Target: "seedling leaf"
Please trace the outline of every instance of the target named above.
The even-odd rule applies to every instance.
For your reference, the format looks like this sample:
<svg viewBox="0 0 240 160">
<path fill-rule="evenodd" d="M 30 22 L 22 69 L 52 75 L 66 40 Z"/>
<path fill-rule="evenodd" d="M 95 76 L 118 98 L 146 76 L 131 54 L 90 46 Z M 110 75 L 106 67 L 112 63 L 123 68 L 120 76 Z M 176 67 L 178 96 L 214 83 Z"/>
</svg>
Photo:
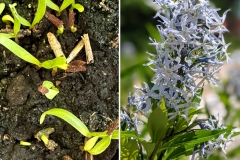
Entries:
<svg viewBox="0 0 240 160">
<path fill-rule="evenodd" d="M 54 3 L 50 0 L 46 0 L 46 5 L 50 8 L 56 11 L 59 11 L 59 7 Z"/>
<path fill-rule="evenodd" d="M 41 66 L 47 69 L 55 68 L 56 67 L 61 69 L 66 70 L 68 66 L 66 62 L 66 58 L 64 57 L 57 57 L 52 60 L 50 60 L 44 61 L 41 65 Z"/>
<path fill-rule="evenodd" d="M 40 124 L 42 124 L 45 118 L 45 117 L 47 114 L 56 116 L 64 120 L 74 127 L 76 129 L 83 135 L 86 137 L 91 137 L 91 133 L 89 131 L 87 127 L 83 122 L 70 112 L 66 110 L 58 108 L 54 108 L 52 109 L 51 109 L 43 113 L 40 118 Z"/>
<path fill-rule="evenodd" d="M 93 147 L 96 143 L 99 138 L 100 137 L 95 136 L 97 137 L 92 137 L 92 138 L 88 140 L 84 146 L 84 150 L 87 151 L 93 148 Z"/>
<path fill-rule="evenodd" d="M 41 66 L 41 62 L 33 56 L 27 51 L 16 43 L 7 37 L 6 34 L 4 34 L 0 33 L 0 44 L 1 44 L 11 51 L 12 52 L 17 56 L 22 59 L 28 62 L 36 65 L 40 67 Z"/>
<path fill-rule="evenodd" d="M 61 6 L 60 7 L 59 11 L 60 13 L 65 9 L 71 4 L 73 4 L 71 3 L 75 0 L 64 0 Z"/>
<path fill-rule="evenodd" d="M 102 153 L 105 149 L 106 151 L 106 149 L 110 144 L 111 140 L 111 136 L 108 136 L 104 138 L 97 143 L 94 147 L 95 148 L 93 148 L 90 150 L 88 152 L 93 155 L 96 155 Z"/>
<path fill-rule="evenodd" d="M 84 7 L 80 4 L 76 3 L 78 4 L 74 4 L 72 7 L 76 9 L 80 12 L 83 12 L 84 11 Z"/>
<path fill-rule="evenodd" d="M 5 3 L 0 3 L 0 16 L 1 14 L 5 8 Z"/>
<path fill-rule="evenodd" d="M 9 15 L 5 15 L 2 17 L 2 21 L 8 24 L 10 24 L 10 22 L 14 23 L 14 19 Z"/>
<path fill-rule="evenodd" d="M 31 26 L 31 24 L 24 18 L 18 14 L 16 9 L 15 8 L 16 5 L 14 4 L 9 4 L 10 9 L 14 17 L 14 19 L 18 19 L 20 23 L 21 24 L 25 26 Z"/>
<path fill-rule="evenodd" d="M 35 24 L 39 23 L 41 19 L 42 19 L 45 14 L 46 10 L 46 0 L 38 0 L 38 5 L 36 14 L 30 28 L 33 28 Z"/>
</svg>

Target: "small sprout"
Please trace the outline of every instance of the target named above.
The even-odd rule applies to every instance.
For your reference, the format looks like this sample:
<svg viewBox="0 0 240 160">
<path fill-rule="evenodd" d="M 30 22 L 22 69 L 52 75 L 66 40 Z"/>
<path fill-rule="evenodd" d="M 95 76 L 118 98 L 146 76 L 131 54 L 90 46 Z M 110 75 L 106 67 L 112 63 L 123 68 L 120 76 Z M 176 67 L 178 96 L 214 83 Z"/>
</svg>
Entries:
<svg viewBox="0 0 240 160">
<path fill-rule="evenodd" d="M 83 135 L 86 137 L 91 137 L 91 133 L 89 131 L 87 127 L 83 122 L 70 112 L 66 110 L 58 108 L 54 108 L 52 109 L 51 109 L 43 113 L 40 118 L 40 124 L 42 124 L 45 118 L 45 117 L 47 114 L 56 116 L 64 120 L 74 127 L 76 129 Z"/>
<path fill-rule="evenodd" d="M 73 3 L 74 3 L 75 0 L 64 0 L 61 6 L 60 7 L 58 13 L 57 11 L 57 16 L 60 16 L 61 12 L 65 9 L 70 5 Z"/>
<path fill-rule="evenodd" d="M 48 34 L 47 32 L 48 41 L 50 45 L 50 46 L 54 53 L 56 57 L 61 57 L 61 56 L 65 57 L 65 56 L 63 52 L 60 44 L 55 36 L 55 35 L 50 32 Z"/>
<path fill-rule="evenodd" d="M 87 140 L 84 146 L 84 150 L 87 151 L 93 148 L 99 138 L 100 137 L 94 136 L 96 137 L 93 137 Z"/>
<path fill-rule="evenodd" d="M 82 39 L 75 47 L 71 52 L 69 55 L 67 59 L 67 63 L 71 62 L 78 54 L 83 47 L 84 45 L 84 40 Z"/>
<path fill-rule="evenodd" d="M 48 139 L 49 138 L 45 135 L 42 135 L 41 138 L 45 145 L 49 150 L 54 151 L 55 149 L 55 148 L 59 145 L 52 140 Z"/>
<path fill-rule="evenodd" d="M 41 139 L 44 143 L 46 145 L 50 144 L 49 143 L 49 141 L 48 136 L 44 135 L 43 136 L 42 134 Z"/>
<path fill-rule="evenodd" d="M 29 142 L 24 141 L 20 141 L 20 145 L 26 146 L 30 146 L 33 145 Z"/>
<path fill-rule="evenodd" d="M 46 2 L 45 1 L 47 0 L 38 0 L 38 5 L 36 13 L 33 21 L 30 27 L 31 28 L 33 28 L 35 24 L 39 23 L 40 21 L 43 17 L 46 11 Z"/>
<path fill-rule="evenodd" d="M 44 95 L 49 99 L 52 100 L 59 92 L 58 88 L 56 88 L 52 82 L 48 81 L 44 81 L 41 86 L 38 87 L 38 91 L 42 93 Z"/>
<path fill-rule="evenodd" d="M 21 24 L 25 26 L 29 26 L 30 28 L 31 24 L 29 22 L 18 14 L 16 8 L 14 7 L 18 4 L 15 3 L 13 4 L 9 4 L 9 7 L 13 15 L 14 19 L 14 29 L 15 41 L 18 41 L 17 36 L 17 35 L 20 30 Z"/>
<path fill-rule="evenodd" d="M 54 3 L 50 0 L 46 0 L 45 2 L 48 7 L 56 11 L 59 11 L 59 7 Z"/>
<path fill-rule="evenodd" d="M 33 56 L 27 51 L 16 43 L 10 39 L 9 39 L 11 35 L 8 35 L 0 33 L 0 44 L 2 44 L 4 46 L 13 53 L 20 58 L 30 63 L 37 65 L 39 67 L 41 67 L 41 62 Z"/>
<path fill-rule="evenodd" d="M 2 21 L 6 23 L 8 25 L 12 24 L 10 23 L 11 21 L 14 25 L 14 19 L 9 15 L 5 15 L 2 17 Z"/>
<path fill-rule="evenodd" d="M 0 3 L 0 16 L 1 14 L 5 8 L 5 3 Z"/>
<path fill-rule="evenodd" d="M 66 72 L 73 72 L 76 73 L 74 72 L 86 71 L 86 67 L 84 65 L 86 62 L 79 60 L 76 60 L 72 61 L 72 62 L 68 64 L 68 68 L 67 68 Z"/>
<path fill-rule="evenodd" d="M 55 16 L 52 14 L 48 12 L 46 12 L 45 15 L 46 18 L 50 21 L 58 28 L 57 33 L 58 34 L 62 34 L 64 30 L 63 22 Z"/>
<path fill-rule="evenodd" d="M 39 131 L 34 137 L 37 139 L 39 140 L 37 141 L 41 141 L 41 136 L 44 135 L 48 138 L 50 134 L 51 134 L 56 130 L 53 128 L 46 128 L 44 129 Z"/>
<path fill-rule="evenodd" d="M 94 61 L 92 51 L 90 43 L 88 34 L 84 34 L 82 37 L 84 41 L 85 47 L 86 56 L 87 60 L 87 64 L 95 62 Z"/>
<path fill-rule="evenodd" d="M 76 9 L 80 12 L 83 12 L 84 11 L 84 7 L 80 4 L 77 3 L 76 5 L 74 0 L 71 6 L 70 11 L 74 9 Z"/>
<path fill-rule="evenodd" d="M 106 151 L 106 149 L 110 144 L 111 140 L 111 136 L 107 136 L 105 137 L 98 142 L 92 149 L 88 150 L 88 152 L 92 155 L 96 155 L 102 153 L 105 149 Z"/>
<path fill-rule="evenodd" d="M 69 26 L 71 30 L 71 32 L 76 32 L 77 29 L 74 25 L 75 18 L 75 14 L 73 10 L 70 10 L 69 13 Z"/>
</svg>

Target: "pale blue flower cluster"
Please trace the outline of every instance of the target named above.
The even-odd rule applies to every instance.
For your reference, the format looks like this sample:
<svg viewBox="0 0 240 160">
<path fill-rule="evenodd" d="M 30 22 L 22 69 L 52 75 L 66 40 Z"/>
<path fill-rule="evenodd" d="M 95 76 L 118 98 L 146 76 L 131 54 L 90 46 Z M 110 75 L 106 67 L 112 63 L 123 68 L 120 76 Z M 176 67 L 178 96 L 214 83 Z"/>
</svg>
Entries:
<svg viewBox="0 0 240 160">
<path fill-rule="evenodd" d="M 144 66 L 149 66 L 155 73 L 152 79 L 152 87 L 149 87 L 146 83 L 144 88 L 133 86 L 136 90 L 133 95 L 129 94 L 127 107 L 131 106 L 136 108 L 136 112 L 140 111 L 145 113 L 152 109 L 152 100 L 157 101 L 159 106 L 163 97 L 165 101 L 168 111 L 168 119 L 171 120 L 181 116 L 189 123 L 188 115 L 189 109 L 200 105 L 193 99 L 201 99 L 201 91 L 205 82 L 216 85 L 220 80 L 214 75 L 219 72 L 222 65 L 226 59 L 227 63 L 230 59 L 226 50 L 229 45 L 225 43 L 223 33 L 228 31 L 224 25 L 224 23 L 228 10 L 226 10 L 221 18 L 217 12 L 220 9 L 211 9 L 209 5 L 209 0 L 155 0 L 154 3 L 158 4 L 160 9 L 155 16 L 159 23 L 157 26 L 162 42 L 156 42 L 156 40 L 150 38 L 151 43 L 149 44 L 156 46 L 156 53 L 147 53 L 151 56 L 148 58 L 149 62 Z M 224 134 L 214 141 L 209 141 L 203 144 L 199 150 L 199 155 L 202 157 L 207 157 L 220 146 L 225 153 L 226 142 L 230 141 L 231 134 L 223 142 Z M 201 129 L 214 129 L 213 120 L 210 120 L 209 123 L 205 122 L 198 124 L 204 128 Z"/>
<path fill-rule="evenodd" d="M 169 0 L 155 0 L 154 3 L 158 4 L 160 8 L 155 17 L 159 23 L 157 27 L 162 40 L 161 43 L 151 39 L 151 45 L 156 46 L 156 54 L 147 53 L 150 55 L 149 62 L 144 66 L 149 66 L 155 73 L 152 79 L 153 86 L 151 89 L 146 83 L 144 88 L 142 88 L 135 86 L 136 91 L 133 95 L 129 95 L 128 102 L 128 106 L 133 106 L 137 108 L 137 111 L 147 112 L 152 108 L 151 99 L 158 100 L 160 105 L 162 97 L 164 97 L 169 110 L 168 112 L 169 120 L 176 118 L 178 116 L 183 116 L 188 122 L 188 112 L 191 107 L 197 107 L 198 103 L 192 102 L 193 97 L 200 98 L 199 91 L 203 86 L 206 81 L 214 85 L 216 85 L 219 81 L 215 74 L 219 72 L 224 60 L 229 61 L 229 57 L 226 51 L 229 44 L 226 44 L 224 40 L 223 33 L 228 31 L 223 24 L 225 20 L 228 11 L 224 12 L 222 17 L 218 16 L 217 9 L 209 9 L 209 0 L 179 0 L 175 1 Z"/>
<path fill-rule="evenodd" d="M 194 159 L 196 151 L 197 152 L 199 152 L 199 156 L 202 158 L 206 158 L 208 159 L 211 154 L 213 154 L 216 150 L 220 148 L 225 155 L 226 153 L 225 149 L 227 148 L 227 143 L 233 141 L 231 138 L 231 137 L 234 133 L 234 131 L 230 131 L 232 132 L 226 137 L 225 136 L 226 133 L 221 134 L 217 139 L 210 140 L 201 144 L 200 143 L 200 148 L 195 150 L 192 156 L 192 160 Z M 213 130 L 226 129 L 226 125 L 225 127 L 222 123 L 220 126 L 219 115 L 218 113 L 218 119 L 216 119 L 211 116 L 207 121 L 199 120 L 198 122 L 201 129 L 209 130 Z"/>
</svg>

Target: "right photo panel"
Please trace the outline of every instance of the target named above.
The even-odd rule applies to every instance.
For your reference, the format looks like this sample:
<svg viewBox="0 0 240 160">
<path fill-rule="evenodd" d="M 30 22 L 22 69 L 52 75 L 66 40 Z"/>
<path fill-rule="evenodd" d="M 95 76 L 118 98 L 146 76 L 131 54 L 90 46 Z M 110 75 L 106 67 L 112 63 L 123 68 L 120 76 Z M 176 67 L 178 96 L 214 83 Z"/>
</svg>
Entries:
<svg viewBox="0 0 240 160">
<path fill-rule="evenodd" d="M 234 160 L 240 158 L 240 102 L 240 30 L 240 2 L 236 0 L 229 1 L 205 0 L 121 0 L 120 21 L 121 32 L 120 47 L 120 142 L 120 160 L 171 160 L 175 159 L 188 160 L 207 159 L 211 160 L 230 159 Z"/>
</svg>

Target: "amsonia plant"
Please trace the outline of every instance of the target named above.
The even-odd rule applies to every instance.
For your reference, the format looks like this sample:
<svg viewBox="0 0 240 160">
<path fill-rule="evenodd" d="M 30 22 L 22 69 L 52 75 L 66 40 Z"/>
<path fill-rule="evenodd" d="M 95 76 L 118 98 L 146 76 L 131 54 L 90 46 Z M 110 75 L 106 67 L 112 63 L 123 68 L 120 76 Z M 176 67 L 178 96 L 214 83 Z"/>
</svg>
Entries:
<svg viewBox="0 0 240 160">
<path fill-rule="evenodd" d="M 208 119 L 193 119 L 193 116 L 199 113 L 199 106 L 202 94 L 204 83 L 209 83 L 214 85 L 218 85 L 219 79 L 214 75 L 220 71 L 220 67 L 224 64 L 224 60 L 229 61 L 229 57 L 227 51 L 228 44 L 225 43 L 223 33 L 228 31 L 223 24 L 225 20 L 228 9 L 221 18 L 218 14 L 218 10 L 209 8 L 209 0 L 155 0 L 154 3 L 158 5 L 159 9 L 154 18 L 158 20 L 157 28 L 162 41 L 162 43 L 150 38 L 151 44 L 156 47 L 156 53 L 148 53 L 150 57 L 148 63 L 143 65 L 150 67 L 154 74 L 150 85 L 144 82 L 145 88 L 134 86 L 136 90 L 134 94 L 129 94 L 127 107 L 121 111 L 121 159 L 162 159 L 166 160 L 179 159 L 182 157 L 192 155 L 192 160 L 196 158 L 207 158 L 218 149 L 221 149 L 224 154 L 226 154 L 225 150 L 232 137 L 238 135 L 240 132 L 234 132 L 234 127 L 224 125 L 220 123 L 219 117 L 212 116 Z M 138 125 L 143 125 L 144 130 L 150 137 L 150 141 L 138 131 Z M 148 119 L 144 122 L 139 119 L 140 114 Z"/>
</svg>

